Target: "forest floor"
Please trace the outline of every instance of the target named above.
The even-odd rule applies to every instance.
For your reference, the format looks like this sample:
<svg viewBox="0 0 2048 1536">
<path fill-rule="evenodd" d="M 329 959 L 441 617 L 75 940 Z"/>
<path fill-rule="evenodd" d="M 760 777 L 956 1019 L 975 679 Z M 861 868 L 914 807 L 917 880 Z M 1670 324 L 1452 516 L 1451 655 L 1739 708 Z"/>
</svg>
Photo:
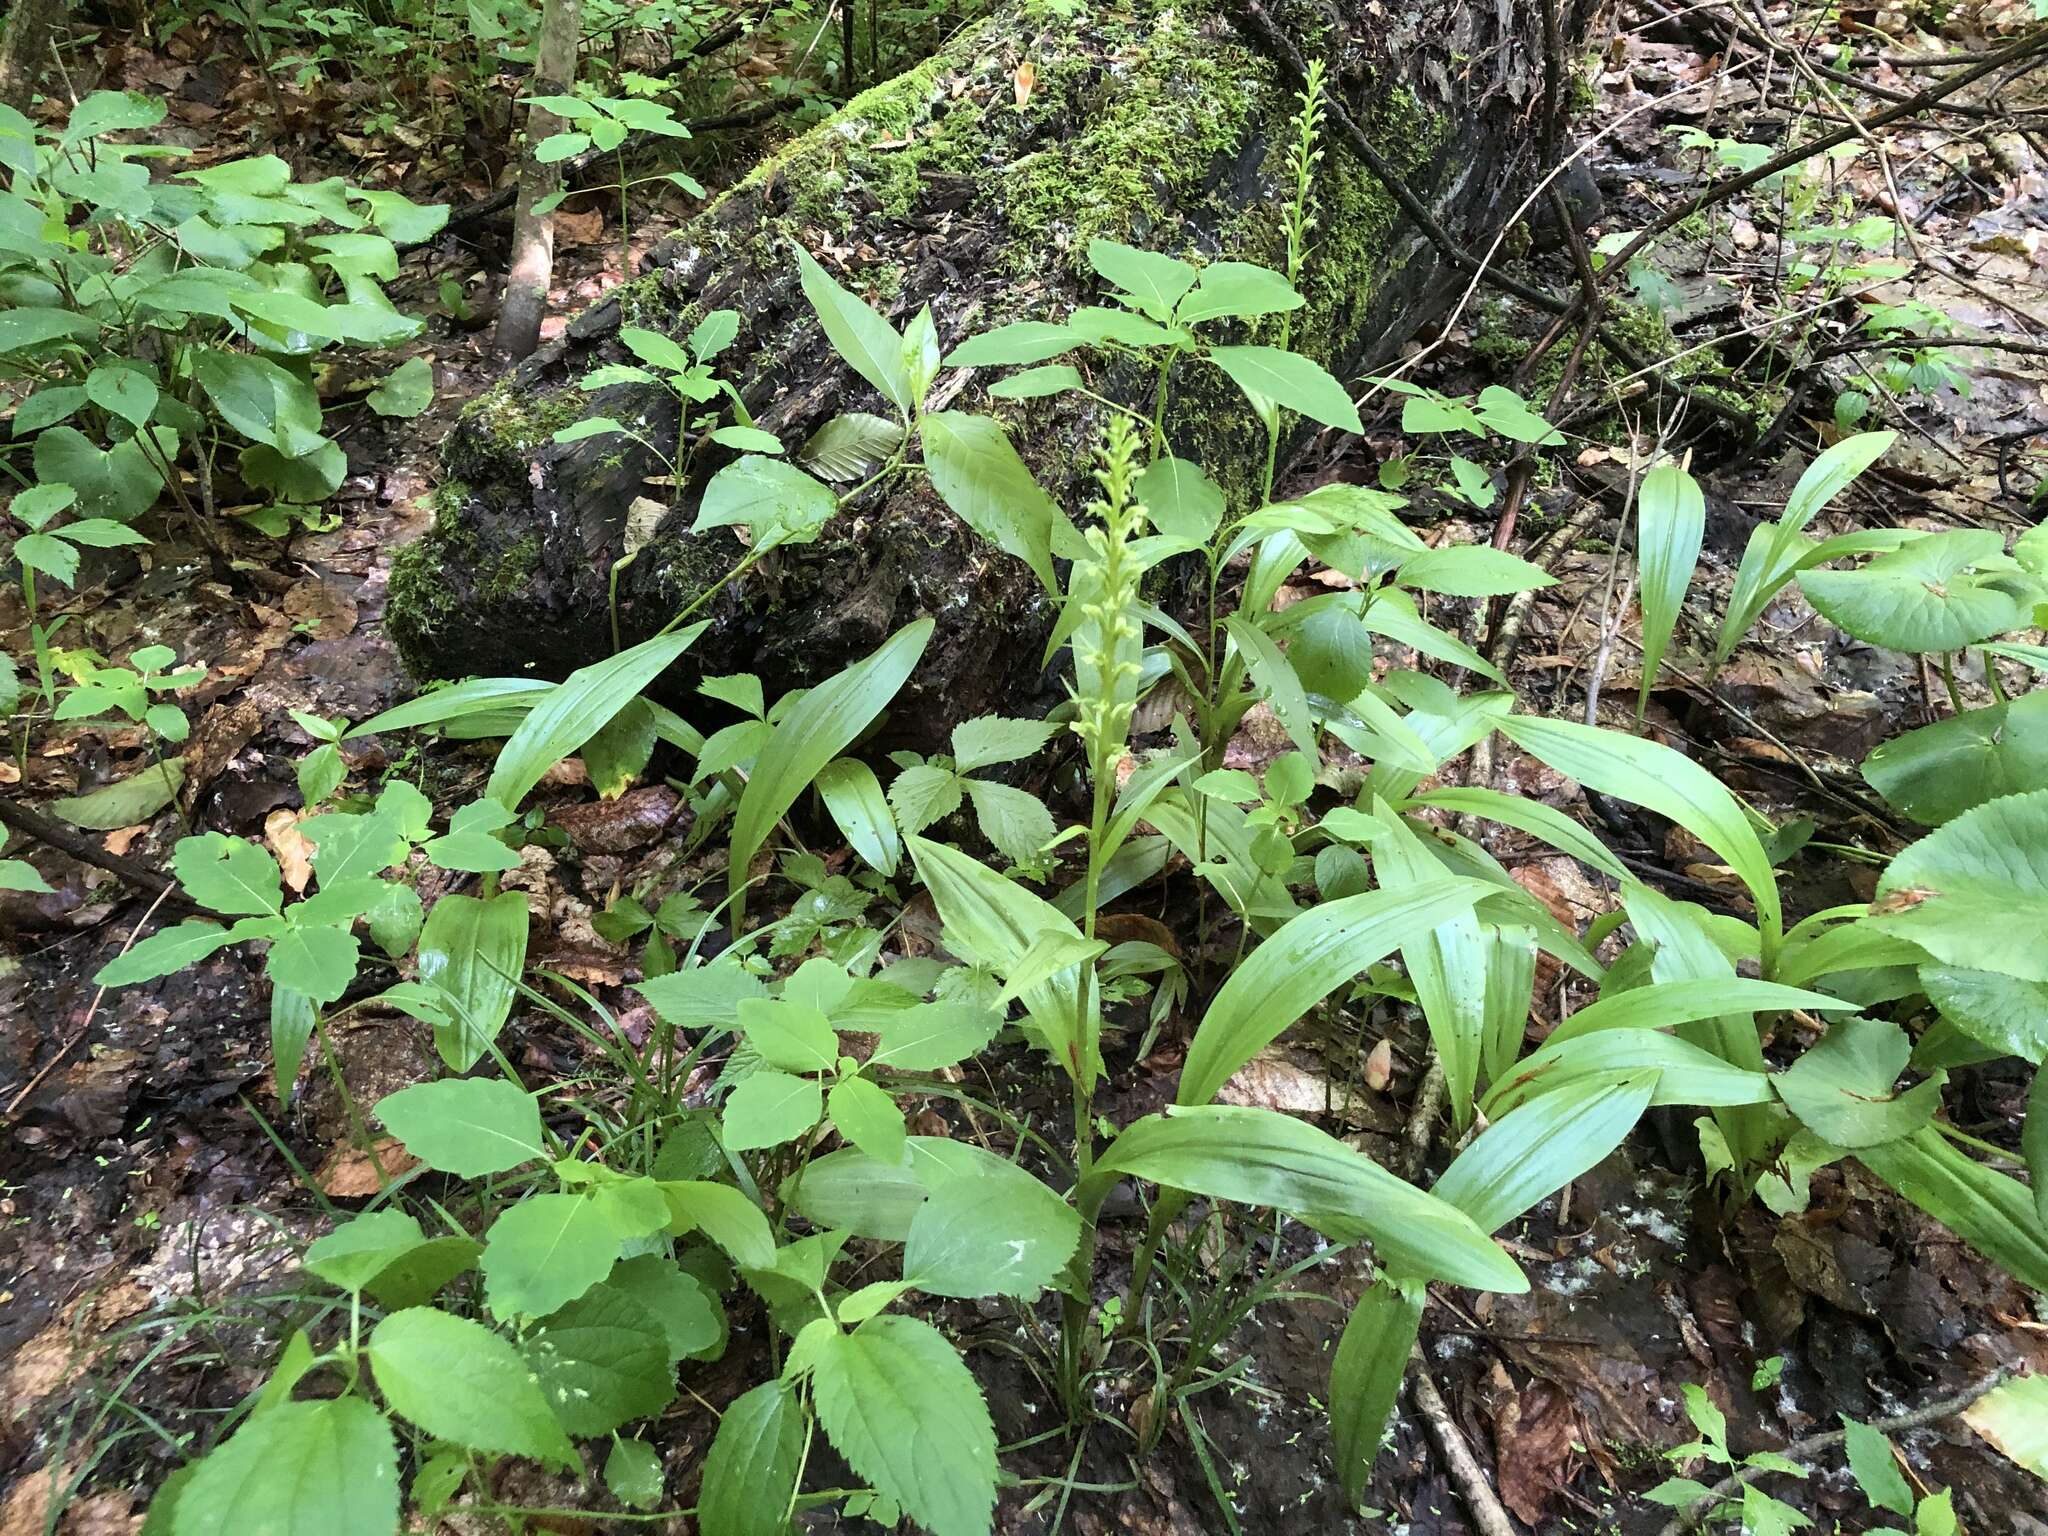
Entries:
<svg viewBox="0 0 2048 1536">
<path fill-rule="evenodd" d="M 235 950 L 143 988 L 102 996 L 89 979 L 147 920 L 151 902 L 101 870 L 31 850 L 55 894 L 0 893 L 0 1536 L 139 1530 L 151 1489 L 258 1380 L 280 1341 L 296 1255 L 336 1215 L 377 1192 L 405 1155 L 393 1142 L 364 1148 L 346 1108 L 433 1075 L 435 1056 L 419 1025 L 401 1018 L 354 1018 L 282 1108 L 271 1091 L 266 985 Z M 1994 1368 L 2048 1369 L 2048 1322 L 2034 1298 L 1851 1164 L 1816 1174 L 1810 1209 L 1785 1219 L 1752 1204 L 1728 1220 L 1706 1190 L 1688 1123 L 1646 1129 L 1511 1235 L 1534 1287 L 1524 1296 L 1436 1296 L 1422 1328 L 1450 1428 L 1488 1467 L 1501 1501 L 1531 1531 L 1661 1530 L 1670 1513 L 1640 1497 L 1691 1438 L 1680 1389 L 1698 1383 L 1727 1413 L 1738 1452 L 1786 1445 L 1848 1414 L 1884 1418 L 1966 1387 Z M 1828 514 L 1828 530 L 1919 522 L 2012 530 L 2037 520 L 2034 492 L 2048 478 L 2048 356 L 1959 348 L 1904 397 L 1814 357 L 1860 310 L 1902 304 L 2048 352 L 2048 147 L 2004 118 L 1908 120 L 1883 131 L 1890 173 L 1863 162 L 1842 182 L 1859 213 L 1897 215 L 1897 273 L 1804 297 L 1777 213 L 1743 197 L 1662 256 L 1664 304 L 1676 347 L 1738 335 L 1821 381 L 1756 448 L 1694 463 L 1708 494 L 1708 546 L 1694 613 L 1719 609 L 1749 528 L 1779 508 L 1849 389 L 1905 444 Z M 379 624 L 392 552 L 427 525 L 439 443 L 463 404 L 498 376 L 487 350 L 490 277 L 503 231 L 482 223 L 410 253 L 393 298 L 436 313 L 412 350 L 432 361 L 437 397 L 426 415 L 357 426 L 333 526 L 281 540 L 174 528 L 81 588 L 73 622 L 102 653 L 173 636 L 208 678 L 181 699 L 195 723 L 176 807 L 104 847 L 161 868 L 190 827 L 261 837 L 304 883 L 293 762 L 311 743 L 292 711 L 360 720 L 409 696 Z M 1247 1365 L 1195 1401 L 1213 1463 L 1178 1432 L 1137 1472 L 1105 1441 L 1072 1472 L 1056 1443 L 1012 1459 L 997 1527 L 1206 1532 L 1475 1530 L 1443 1452 L 1443 1426 L 1405 1405 L 1368 1499 L 1379 1513 L 1343 1509 L 1319 1406 L 1341 1309 L 1299 1298 L 1259 1313 L 1227 1345 Z M 1667 672 L 1650 722 L 1779 822 L 1811 820 L 1792 888 L 1805 909 L 1868 898 L 1876 870 L 1818 846 L 1886 848 L 1853 764 L 1883 737 L 1947 711 L 1926 673 L 1825 627 L 1801 627 L 1796 586 L 1771 611 L 1773 650 L 1746 647 L 1711 683 Z M 1624 6 L 1575 132 L 1605 205 L 1588 234 L 1631 229 L 1704 181 L 1720 151 L 1710 140 L 1766 142 L 1785 126 L 1783 82 Z M 489 177 L 419 134 L 329 132 L 343 105 L 287 86 L 283 100 L 201 30 L 163 49 L 109 34 L 96 59 L 102 83 L 168 98 L 172 121 L 200 161 L 241 154 L 252 140 L 309 173 L 339 173 L 460 204 L 489 190 Z M 613 1004 L 630 1036 L 634 961 L 591 925 L 616 890 L 630 888 L 666 849 L 679 801 L 660 784 L 600 803 L 572 767 L 541 796 L 561 835 L 508 879 L 538 918 L 529 962 L 582 984 Z M 1228 1091 L 1312 1119 L 1396 1160 L 1428 1041 L 1417 1018 L 1395 1007 L 1371 1014 L 1361 1032 L 1293 1037 L 1242 1074 Z M 1512 678 L 1526 699 L 1577 692 L 1631 703 L 1638 683 L 1629 597 L 1599 536 L 1578 539 L 1527 613 Z M 1951 1420 L 1902 1437 L 1913 1474 L 1955 1491 L 1969 1532 L 2048 1532 L 2048 1489 Z M 1631 447 L 1659 437 L 1618 376 L 1554 482 L 1528 489 L 1515 547 L 1629 491 Z M 1482 291 L 1429 344 L 1412 375 L 1454 394 L 1514 375 L 1540 320 Z M 553 330 L 619 278 L 618 229 L 597 195 L 558 214 Z M 83 789 L 139 747 L 132 734 L 50 731 L 0 785 L 30 802 Z M 658 1426 L 674 1486 L 688 1488 L 712 1417 L 752 1377 L 759 1320 Z M 1033 1436 L 1008 1313 L 946 1313 L 996 1405 L 998 1440 Z M 1733 901 L 1727 875 L 1680 834 L 1654 842 L 1605 802 L 1588 807 L 1670 887 L 1711 907 Z M 1584 869 L 1512 835 L 1492 849 L 1567 924 L 1579 929 L 1613 904 Z M 1170 1096 L 1184 1038 L 1170 1020 L 1143 1060 L 1124 1040 L 1098 1108 L 1118 1123 Z M 1291 470 L 1296 485 L 1368 481 L 1404 446 L 1396 395 L 1368 406 L 1369 433 Z M 2010 1062 L 1954 1073 L 1951 1104 L 1968 1130 L 2010 1146 L 2026 1081 Z M 591 1047 L 545 1013 L 516 1013 L 502 1044 L 531 1081 L 574 1079 Z M 403 771 L 441 800 L 482 781 L 487 755 L 455 743 L 388 764 L 368 745 L 349 760 L 356 772 Z M 1870 1513 L 1839 1463 L 1805 1482 L 1770 1480 L 1821 1529 L 1867 1529 Z M 1064 1113 L 1057 1087 L 1018 1052 L 986 1062 L 990 1094 L 1028 1120 Z M 1259 711 L 1229 761 L 1256 769 L 1285 749 Z M 1535 760 L 1502 752 L 1496 783 L 1541 793 L 1559 788 Z M 592 1511 L 577 1529 L 605 1529 L 603 1492 L 544 1486 L 528 1498 Z M 1999 113 L 2048 106 L 2048 74 L 2001 85 Z M 642 251 L 686 211 L 680 198 L 635 210 Z M 702 168 L 729 177 L 773 139 L 737 137 Z M 1163 897 L 1137 916 L 1192 944 L 1189 913 Z M 1983 44 L 1961 21 L 1944 34 L 1911 32 L 1912 53 Z M 1562 252 L 1516 257 L 1564 289 L 1575 280 Z M 1562 977 L 1539 973 L 1537 1019 L 1556 1018 Z M 464 320 L 438 297 L 445 277 L 487 313 Z M 1348 1302 L 1358 1274 L 1315 1272 L 1315 1288 Z M 1494 514 L 1466 508 L 1460 539 L 1494 536 Z M 1925 78 L 1873 64 L 1869 76 L 1905 92 Z M 20 608 L 0 602 L 0 631 L 21 652 Z"/>
</svg>

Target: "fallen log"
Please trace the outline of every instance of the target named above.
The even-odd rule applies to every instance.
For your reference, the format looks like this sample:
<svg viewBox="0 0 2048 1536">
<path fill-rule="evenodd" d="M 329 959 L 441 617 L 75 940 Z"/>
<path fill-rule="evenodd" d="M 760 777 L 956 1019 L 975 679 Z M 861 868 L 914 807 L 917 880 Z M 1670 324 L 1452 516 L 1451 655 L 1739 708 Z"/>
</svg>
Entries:
<svg viewBox="0 0 2048 1536">
<path fill-rule="evenodd" d="M 707 445 L 672 484 L 655 445 L 677 445 L 684 424 L 665 389 L 626 385 L 590 397 L 576 386 L 593 366 L 629 360 L 616 339 L 623 325 L 684 337 L 707 312 L 736 310 L 740 334 L 718 360 L 760 425 L 794 448 L 832 416 L 888 407 L 831 349 L 800 289 L 793 247 L 800 245 L 898 326 L 929 304 L 942 346 L 1020 319 L 1057 319 L 1100 296 L 1084 253 L 1098 236 L 1202 261 L 1229 258 L 1282 267 L 1296 85 L 1222 3 L 1145 4 L 1122 16 L 1051 0 L 1019 0 L 974 24 L 920 68 L 867 92 L 763 164 L 655 251 L 647 272 L 612 293 L 475 404 L 448 438 L 434 528 L 395 560 L 384 624 L 419 676 L 560 675 L 657 630 L 729 571 L 744 550 L 731 528 L 688 532 L 704 482 L 737 452 Z M 1345 380 L 1382 363 L 1463 290 L 1442 237 L 1480 252 L 1535 179 L 1549 98 L 1537 6 L 1437 0 L 1387 13 L 1356 0 L 1279 14 L 1298 46 L 1329 60 L 1330 88 L 1436 225 L 1437 244 L 1401 211 L 1403 201 L 1340 143 L 1331 143 L 1314 190 L 1315 229 L 1291 343 Z M 1053 696 L 1040 656 L 1054 613 L 1030 568 L 972 533 L 915 474 L 896 477 L 852 502 L 815 543 L 778 549 L 703 607 L 711 627 L 662 685 L 671 701 L 687 698 L 697 676 L 752 671 L 775 693 L 818 682 L 918 615 L 934 615 L 939 631 L 895 711 L 902 739 L 932 743 L 955 721 L 992 710 L 1023 712 Z M 1004 369 L 941 373 L 932 403 L 996 414 L 1053 497 L 1078 514 L 1101 407 L 1082 396 L 992 402 L 984 392 Z M 1178 370 L 1167 416 L 1175 451 L 1202 464 L 1240 512 L 1256 502 L 1267 447 L 1257 418 L 1214 368 Z M 1091 368 L 1091 384 L 1113 398 L 1150 401 L 1151 375 Z M 557 443 L 558 430 L 595 413 L 635 422 L 636 434 Z"/>
</svg>

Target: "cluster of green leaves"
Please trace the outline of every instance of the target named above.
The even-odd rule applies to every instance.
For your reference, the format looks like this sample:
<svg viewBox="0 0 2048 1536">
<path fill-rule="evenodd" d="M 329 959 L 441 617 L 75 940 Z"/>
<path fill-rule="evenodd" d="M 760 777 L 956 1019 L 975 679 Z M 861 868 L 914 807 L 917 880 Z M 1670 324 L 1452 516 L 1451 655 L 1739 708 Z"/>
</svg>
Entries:
<svg viewBox="0 0 2048 1536">
<path fill-rule="evenodd" d="M 446 209 L 417 206 L 397 193 L 351 187 L 339 178 L 297 184 L 284 160 L 265 154 L 153 179 L 150 165 L 184 151 L 130 137 L 155 128 L 166 112 L 162 101 L 101 91 L 79 102 L 62 128 L 39 129 L 13 111 L 0 115 L 0 158 L 10 185 L 0 196 L 0 279 L 9 307 L 0 311 L 0 361 L 8 376 L 33 386 L 12 417 L 16 439 L 33 438 L 33 475 L 46 492 L 68 488 L 74 528 L 131 524 L 167 490 L 183 499 L 175 463 L 189 454 L 210 470 L 222 442 L 239 439 L 238 479 L 284 508 L 317 505 L 339 485 L 347 461 L 327 434 L 311 371 L 320 354 L 337 346 L 379 349 L 409 339 L 422 325 L 391 306 L 382 285 L 397 276 L 397 245 L 429 238 L 445 221 Z M 62 556 L 48 550 L 40 569 L 69 581 Z M 416 412 L 426 401 L 385 396 L 385 408 Z M 258 523 L 282 532 L 287 514 L 273 509 Z"/>
</svg>

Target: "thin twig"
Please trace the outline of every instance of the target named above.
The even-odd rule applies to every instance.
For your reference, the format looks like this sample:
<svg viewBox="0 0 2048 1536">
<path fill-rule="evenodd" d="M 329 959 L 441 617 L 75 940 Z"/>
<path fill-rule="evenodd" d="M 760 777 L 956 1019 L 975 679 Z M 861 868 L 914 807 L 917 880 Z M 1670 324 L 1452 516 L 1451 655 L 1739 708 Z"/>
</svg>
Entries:
<svg viewBox="0 0 2048 1536">
<path fill-rule="evenodd" d="M 2014 1372 L 2000 1367 L 1968 1388 L 1909 1412 L 1874 1422 L 1869 1427 L 1886 1434 L 1901 1433 L 1935 1424 L 1957 1415 L 2011 1378 Z M 1658 1536 L 1682 1536 L 1706 1518 L 1717 1505 L 1740 1491 L 1749 1477 L 1761 1469 L 1737 1468 L 1667 1523 Z M 1838 1445 L 1848 1437 L 1845 1429 L 1834 1429 L 1792 1443 L 1780 1455 L 1797 1461 Z"/>
</svg>

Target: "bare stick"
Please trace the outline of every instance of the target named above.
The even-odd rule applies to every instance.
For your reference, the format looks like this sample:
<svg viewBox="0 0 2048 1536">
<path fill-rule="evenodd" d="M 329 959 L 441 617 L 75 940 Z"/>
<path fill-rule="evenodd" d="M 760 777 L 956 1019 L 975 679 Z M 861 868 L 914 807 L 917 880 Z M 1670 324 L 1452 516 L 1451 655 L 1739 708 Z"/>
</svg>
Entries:
<svg viewBox="0 0 2048 1536">
<path fill-rule="evenodd" d="M 1446 1469 L 1482 1536 L 1517 1536 L 1516 1529 L 1450 1413 L 1429 1372 L 1419 1349 L 1410 1354 L 1409 1393 L 1444 1461 Z"/>
<path fill-rule="evenodd" d="M 1904 1414 L 1872 1422 L 1869 1427 L 1890 1435 L 1925 1427 L 1955 1416 L 2010 1379 L 2013 1373 L 2002 1367 L 1961 1391 Z M 1740 1493 L 1748 1477 L 1760 1469 L 1739 1468 L 1711 1487 L 1707 1493 L 1669 1521 L 1659 1536 L 1681 1536 L 1699 1524 L 1721 1501 Z M 1847 1430 L 1837 1429 L 1807 1437 L 1788 1446 L 1781 1455 L 1797 1461 L 1844 1442 Z"/>
<path fill-rule="evenodd" d="M 77 861 L 109 872 L 130 886 L 170 903 L 172 911 L 182 914 L 198 910 L 168 878 L 134 860 L 108 852 L 97 841 L 18 802 L 0 798 L 0 824 L 63 853 Z"/>
</svg>

